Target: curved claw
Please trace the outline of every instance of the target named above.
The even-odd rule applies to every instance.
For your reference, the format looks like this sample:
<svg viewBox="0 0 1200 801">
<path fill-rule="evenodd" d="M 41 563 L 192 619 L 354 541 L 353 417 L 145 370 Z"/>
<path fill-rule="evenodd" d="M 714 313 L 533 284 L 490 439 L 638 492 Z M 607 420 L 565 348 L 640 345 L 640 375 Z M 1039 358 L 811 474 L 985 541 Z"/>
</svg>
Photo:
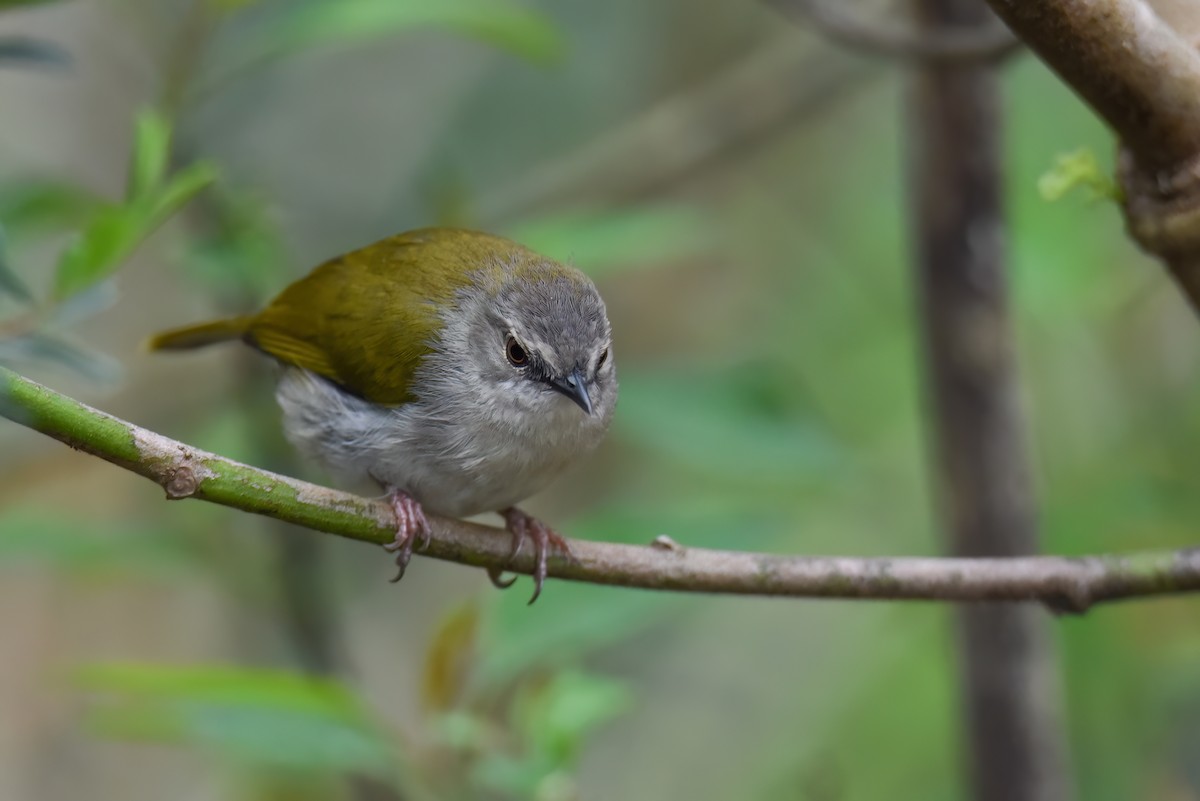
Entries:
<svg viewBox="0 0 1200 801">
<path fill-rule="evenodd" d="M 431 529 L 421 505 L 404 491 L 392 488 L 390 492 L 390 503 L 397 520 L 397 530 L 394 541 L 383 545 L 385 550 L 396 553 L 395 563 L 399 571 L 389 582 L 394 583 L 401 580 L 413 553 L 414 545 L 419 545 L 423 549 L 427 548 L 431 541 Z"/>
<path fill-rule="evenodd" d="M 516 557 L 527 537 L 533 541 L 535 564 L 532 576 L 534 583 L 534 591 L 528 603 L 533 604 L 539 597 L 548 572 L 547 559 L 549 548 L 553 547 L 570 557 L 570 550 L 565 540 L 539 520 L 514 507 L 501 511 L 505 519 L 508 530 L 512 533 L 514 546 L 509 558 L 509 564 Z M 496 571 L 496 576 L 492 582 L 498 586 L 497 581 L 500 571 Z M 514 578 L 503 586 L 510 586 Z M 493 576 L 490 569 L 489 576 Z"/>
<path fill-rule="evenodd" d="M 506 589 L 512 586 L 517 581 L 517 576 L 514 575 L 507 579 L 502 579 L 503 568 L 491 567 L 487 569 L 487 574 L 492 584 L 499 589 Z"/>
<path fill-rule="evenodd" d="M 487 569 L 488 578 L 494 586 L 500 589 L 507 589 L 513 585 L 517 579 L 515 575 L 506 580 L 501 578 L 504 571 L 508 568 L 521 552 L 526 534 L 527 527 L 524 520 L 516 519 L 509 528 L 512 535 L 512 549 L 502 567 L 491 567 Z M 506 522 L 508 521 L 508 513 L 504 512 Z"/>
<path fill-rule="evenodd" d="M 404 553 L 397 555 L 395 563 L 398 568 L 396 575 L 389 580 L 389 583 L 398 583 L 403 577 L 407 567 L 408 560 Z"/>
</svg>

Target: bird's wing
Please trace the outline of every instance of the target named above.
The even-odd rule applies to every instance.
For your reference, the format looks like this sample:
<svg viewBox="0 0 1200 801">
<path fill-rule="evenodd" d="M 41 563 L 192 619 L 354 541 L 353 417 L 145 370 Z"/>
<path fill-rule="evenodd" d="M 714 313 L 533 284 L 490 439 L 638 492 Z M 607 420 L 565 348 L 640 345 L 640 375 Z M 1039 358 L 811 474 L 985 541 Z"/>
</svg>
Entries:
<svg viewBox="0 0 1200 801">
<path fill-rule="evenodd" d="M 306 277 L 290 286 L 252 321 L 247 336 L 253 344 L 281 362 L 307 369 L 332 381 L 352 393 L 376 403 L 394 405 L 410 401 L 412 377 L 432 347 L 439 323 L 437 309 L 452 301 L 455 292 L 466 280 L 465 270 L 437 270 L 437 249 L 415 232 L 384 240 L 324 263 Z"/>
</svg>

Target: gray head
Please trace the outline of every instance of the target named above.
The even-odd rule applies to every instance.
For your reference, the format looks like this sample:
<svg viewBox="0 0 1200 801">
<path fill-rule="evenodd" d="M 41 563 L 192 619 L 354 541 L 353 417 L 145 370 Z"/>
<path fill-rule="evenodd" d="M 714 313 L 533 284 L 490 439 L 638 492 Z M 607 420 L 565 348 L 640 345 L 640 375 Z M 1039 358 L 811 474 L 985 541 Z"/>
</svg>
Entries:
<svg viewBox="0 0 1200 801">
<path fill-rule="evenodd" d="M 609 323 L 603 301 L 592 282 L 579 271 L 539 258 L 481 271 L 473 283 L 459 292 L 455 311 L 443 316 L 447 324 L 441 335 L 441 352 L 436 360 L 444 366 L 453 365 L 469 391 L 460 401 L 486 413 L 490 423 L 507 428 L 552 430 L 581 429 L 602 433 L 610 421 L 618 394 Z"/>
</svg>

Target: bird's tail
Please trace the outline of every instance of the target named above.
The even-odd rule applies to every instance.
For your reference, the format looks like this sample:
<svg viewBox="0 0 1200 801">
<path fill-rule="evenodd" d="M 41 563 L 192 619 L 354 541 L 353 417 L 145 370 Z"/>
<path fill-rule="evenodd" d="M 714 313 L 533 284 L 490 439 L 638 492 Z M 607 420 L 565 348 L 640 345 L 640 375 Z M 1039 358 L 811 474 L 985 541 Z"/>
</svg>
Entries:
<svg viewBox="0 0 1200 801">
<path fill-rule="evenodd" d="M 225 341 L 241 339 L 247 332 L 254 318 L 250 316 L 242 316 L 172 329 L 157 334 L 148 339 L 145 345 L 148 350 L 185 350 L 198 348 Z"/>
</svg>

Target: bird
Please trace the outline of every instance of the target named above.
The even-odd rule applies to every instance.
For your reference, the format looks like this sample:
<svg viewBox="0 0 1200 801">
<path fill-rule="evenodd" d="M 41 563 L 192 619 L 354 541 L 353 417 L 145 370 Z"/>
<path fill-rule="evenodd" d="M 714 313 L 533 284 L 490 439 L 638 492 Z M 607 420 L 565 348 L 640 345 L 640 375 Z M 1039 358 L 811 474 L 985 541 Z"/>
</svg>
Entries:
<svg viewBox="0 0 1200 801">
<path fill-rule="evenodd" d="M 433 535 L 426 514 L 457 518 L 498 511 L 511 537 L 510 564 L 528 539 L 535 550 L 531 604 L 541 595 L 551 548 L 570 556 L 568 543 L 546 524 L 517 507 L 601 443 L 612 421 L 618 394 L 611 326 L 599 290 L 584 273 L 501 237 L 466 229 L 424 228 L 392 236 L 324 262 L 287 287 L 258 312 L 163 331 L 147 340 L 149 350 L 187 350 L 239 339 L 280 365 L 276 395 L 287 440 L 301 453 L 344 482 L 374 482 L 384 490 L 397 520 L 395 539 L 383 547 L 395 554 L 396 582 L 403 576 L 415 547 L 427 548 Z M 508 588 L 515 580 L 494 567 L 487 572 L 494 585 Z"/>
</svg>

